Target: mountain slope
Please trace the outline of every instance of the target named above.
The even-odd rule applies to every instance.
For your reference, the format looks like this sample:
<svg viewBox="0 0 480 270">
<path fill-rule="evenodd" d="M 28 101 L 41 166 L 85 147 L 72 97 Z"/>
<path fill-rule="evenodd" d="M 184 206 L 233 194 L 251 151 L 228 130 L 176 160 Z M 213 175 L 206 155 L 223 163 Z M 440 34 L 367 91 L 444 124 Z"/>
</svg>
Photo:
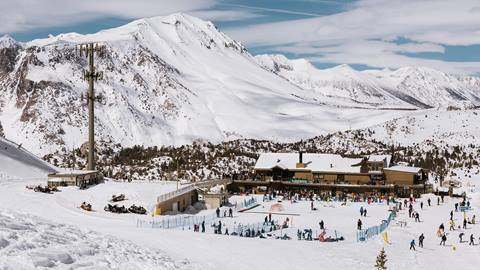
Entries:
<svg viewBox="0 0 480 270">
<path fill-rule="evenodd" d="M 5 136 L 18 142 L 38 154 L 50 153 L 61 148 L 68 149 L 85 143 L 87 119 L 85 95 L 86 83 L 80 79 L 87 61 L 76 53 L 75 44 L 93 41 L 105 44 L 107 48 L 105 57 L 96 61 L 98 69 L 105 72 L 104 80 L 95 85 L 99 101 L 96 105 L 96 132 L 99 140 L 108 143 L 119 143 L 125 146 L 140 144 L 150 145 L 190 143 L 195 140 L 207 140 L 215 142 L 243 137 L 282 140 L 295 140 L 356 126 L 375 124 L 393 118 L 394 112 L 368 111 L 346 111 L 336 107 L 322 106 L 315 93 L 292 84 L 283 78 L 262 68 L 242 45 L 217 30 L 213 24 L 184 14 L 175 14 L 168 16 L 137 20 L 124 26 L 88 35 L 70 33 L 24 43 L 18 43 L 5 36 L 4 47 L 0 49 L 0 61 L 4 64 L 0 70 L 0 120 Z"/>
<path fill-rule="evenodd" d="M 0 181 L 12 179 L 46 179 L 48 173 L 58 172 L 58 169 L 44 161 L 38 158 L 26 150 L 22 146 L 6 140 L 0 137 Z"/>
<path fill-rule="evenodd" d="M 357 106 L 369 108 L 416 108 L 423 109 L 427 108 L 455 106 L 459 107 L 480 106 L 480 79 L 475 77 L 460 77 L 446 74 L 439 71 L 423 67 L 408 67 L 395 70 L 376 70 L 358 71 L 354 70 L 347 65 L 342 65 L 329 69 L 319 70 L 307 61 L 303 59 L 291 60 L 282 55 L 260 55 L 255 57 L 261 65 L 302 88 L 311 90 L 318 94 L 318 98 L 329 104 L 336 104 L 346 106 Z"/>
</svg>

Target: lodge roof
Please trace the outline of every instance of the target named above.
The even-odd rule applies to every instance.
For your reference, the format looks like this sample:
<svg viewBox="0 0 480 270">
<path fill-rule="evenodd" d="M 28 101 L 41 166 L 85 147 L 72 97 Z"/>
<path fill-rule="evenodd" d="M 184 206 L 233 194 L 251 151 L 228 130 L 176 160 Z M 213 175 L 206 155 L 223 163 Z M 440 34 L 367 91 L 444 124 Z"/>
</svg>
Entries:
<svg viewBox="0 0 480 270">
<path fill-rule="evenodd" d="M 414 174 L 418 173 L 424 169 L 417 167 L 413 167 L 401 165 L 396 165 L 388 168 L 384 168 L 384 170 L 391 171 L 403 172 L 410 173 L 414 173 Z"/>
<path fill-rule="evenodd" d="M 95 170 L 69 170 L 65 169 L 59 172 L 47 175 L 50 177 L 54 177 L 71 176 L 77 176 L 82 175 L 95 174 L 99 172 Z"/>
<path fill-rule="evenodd" d="M 299 153 L 262 153 L 256 163 L 254 169 L 258 170 L 261 169 L 271 169 L 277 167 L 290 170 L 298 170 L 302 171 L 304 170 L 318 172 L 337 172 L 356 173 L 360 173 L 360 164 L 363 158 L 347 158 L 340 155 L 334 154 L 303 153 L 303 163 L 305 164 L 305 168 L 295 168 L 299 160 Z"/>
</svg>

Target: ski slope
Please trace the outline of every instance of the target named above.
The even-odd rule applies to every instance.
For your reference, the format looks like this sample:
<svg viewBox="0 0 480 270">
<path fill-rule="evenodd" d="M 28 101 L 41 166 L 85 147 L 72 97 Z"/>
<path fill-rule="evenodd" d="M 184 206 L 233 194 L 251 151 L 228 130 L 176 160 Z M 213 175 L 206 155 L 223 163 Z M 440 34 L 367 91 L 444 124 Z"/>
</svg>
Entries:
<svg viewBox="0 0 480 270">
<path fill-rule="evenodd" d="M 292 240 L 288 241 L 269 239 L 245 238 L 208 233 L 204 234 L 178 229 L 168 230 L 136 227 L 136 215 L 115 215 L 101 211 L 102 204 L 113 193 L 124 190 L 135 200 L 134 196 L 154 187 L 135 183 L 123 183 L 113 182 L 99 185 L 83 191 L 71 187 L 54 194 L 41 194 L 25 189 L 25 185 L 34 184 L 33 180 L 25 181 L 0 182 L 2 193 L 0 197 L 0 213 L 22 210 L 23 216 L 14 219 L 20 228 L 26 227 L 24 220 L 37 220 L 36 216 L 40 216 L 42 221 L 38 225 L 40 234 L 49 230 L 41 229 L 44 223 L 53 223 L 52 227 L 68 228 L 72 226 L 95 231 L 91 238 L 87 238 L 101 248 L 100 255 L 89 259 L 77 258 L 78 254 L 72 251 L 70 255 L 80 261 L 104 263 L 103 254 L 110 258 L 112 250 L 106 250 L 102 243 L 113 241 L 127 241 L 133 247 L 140 246 L 139 254 L 166 254 L 177 263 L 186 259 L 194 265 L 200 265 L 202 269 L 292 269 L 372 269 L 376 257 L 383 246 L 386 250 L 388 261 L 388 269 L 450 269 L 456 266 L 466 269 L 476 269 L 480 261 L 480 250 L 477 245 L 472 247 L 465 243 L 458 244 L 458 231 L 448 233 L 447 246 L 439 246 L 436 231 L 440 223 L 446 224 L 456 199 L 446 198 L 445 203 L 426 207 L 426 198 L 422 198 L 425 204 L 424 209 L 420 209 L 418 199 L 413 208 L 418 211 L 422 222 L 416 223 L 408 217 L 408 213 L 403 209 L 387 230 L 390 244 L 386 244 L 380 235 L 365 242 L 358 243 L 353 239 L 360 206 L 368 207 L 369 213 L 365 219 L 365 225 L 378 224 L 388 216 L 387 205 L 368 205 L 364 203 L 349 203 L 345 206 L 328 203 L 316 204 L 318 211 L 310 212 L 310 202 L 303 201 L 293 204 L 285 200 L 285 213 L 294 213 L 300 216 L 292 216 L 295 228 L 313 227 L 323 218 L 328 229 L 337 228 L 346 237 L 346 241 L 335 243 L 326 243 Z M 51 255 L 45 256 L 39 251 L 60 250 L 62 246 L 52 238 L 45 238 L 44 249 L 36 246 L 34 250 L 17 250 L 19 256 L 31 256 L 29 252 L 37 254 L 31 260 L 41 257 L 51 261 Z M 235 213 L 235 217 L 228 222 L 247 223 L 255 221 L 262 222 L 265 215 L 253 213 L 265 211 L 271 203 L 266 203 L 246 213 Z M 468 189 L 474 210 L 467 213 L 470 218 L 473 214 L 480 217 L 480 193 L 475 185 L 480 179 L 477 174 L 468 179 Z M 144 262 L 149 257 L 133 253 L 128 261 L 116 269 L 126 269 L 131 265 L 146 265 L 145 269 L 149 269 L 150 261 Z M 417 239 L 420 233 L 425 233 L 425 248 L 414 252 L 408 249 L 410 239 Z M 95 213 L 83 212 L 75 203 L 92 200 Z M 480 235 L 480 224 L 472 225 L 465 231 L 466 238 L 473 232 L 477 240 Z M 148 183 L 152 185 L 158 184 L 157 193 L 167 192 L 169 186 L 159 183 Z M 462 219 L 462 213 L 455 213 L 454 218 L 458 225 Z M 395 221 L 407 221 L 407 227 L 400 227 Z M 67 268 L 66 264 L 56 261 L 58 269 Z M 136 202 L 146 203 L 152 197 L 147 194 L 144 199 Z M 113 263 L 105 266 L 105 269 L 115 269 Z M 10 232 L 0 234 L 4 239 Z M 429 195 L 435 203 L 435 195 Z M 151 253 L 152 250 L 160 250 L 159 253 Z M 124 242 L 112 245 L 122 246 Z M 295 239 L 297 235 L 289 235 Z M 144 215 L 147 220 L 152 218 Z"/>
<path fill-rule="evenodd" d="M 60 170 L 37 157 L 19 145 L 0 137 L 0 181 L 7 179 L 47 179 L 47 174 L 59 171 Z"/>
</svg>

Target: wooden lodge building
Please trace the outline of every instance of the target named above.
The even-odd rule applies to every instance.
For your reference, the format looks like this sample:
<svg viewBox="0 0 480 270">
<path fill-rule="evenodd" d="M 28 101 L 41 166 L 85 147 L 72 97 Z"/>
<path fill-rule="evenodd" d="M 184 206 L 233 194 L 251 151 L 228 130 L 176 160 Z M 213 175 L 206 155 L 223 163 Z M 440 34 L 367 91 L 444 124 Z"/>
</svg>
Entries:
<svg viewBox="0 0 480 270">
<path fill-rule="evenodd" d="M 350 158 L 335 154 L 303 153 L 262 153 L 254 166 L 255 176 L 255 182 L 272 183 L 268 186 L 275 186 L 274 182 L 291 188 L 308 188 L 313 189 L 361 193 L 368 192 L 393 193 L 404 196 L 417 195 L 426 192 L 426 181 L 428 177 L 428 172 L 422 168 L 398 165 L 392 165 L 391 155 L 370 155 L 358 158 Z"/>
</svg>

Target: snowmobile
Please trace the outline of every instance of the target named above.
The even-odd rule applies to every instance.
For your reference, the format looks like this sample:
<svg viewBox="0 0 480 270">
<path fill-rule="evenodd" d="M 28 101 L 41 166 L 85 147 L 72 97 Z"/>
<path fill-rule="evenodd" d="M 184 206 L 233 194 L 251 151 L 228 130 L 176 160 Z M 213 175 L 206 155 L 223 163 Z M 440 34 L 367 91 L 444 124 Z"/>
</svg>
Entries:
<svg viewBox="0 0 480 270">
<path fill-rule="evenodd" d="M 104 210 L 108 212 L 117 213 L 128 213 L 128 211 L 125 207 L 125 206 L 112 205 L 108 204 L 108 205 L 104 207 Z"/>
<path fill-rule="evenodd" d="M 135 204 L 132 205 L 132 206 L 128 208 L 128 210 L 130 213 L 139 214 L 143 215 L 147 213 L 146 209 L 144 207 L 140 206 L 135 206 Z"/>
<path fill-rule="evenodd" d="M 80 207 L 82 209 L 86 211 L 90 211 L 88 212 L 92 211 L 92 207 L 91 204 L 86 204 L 84 201 Z"/>
<path fill-rule="evenodd" d="M 51 189 L 47 186 L 43 187 L 40 185 L 39 185 L 35 187 L 34 190 L 35 192 L 50 193 L 48 194 L 52 193 Z"/>
<path fill-rule="evenodd" d="M 114 202 L 119 202 L 125 200 L 125 195 L 123 194 L 121 194 L 117 196 L 116 195 L 112 195 L 112 199 L 109 201 Z"/>
</svg>

